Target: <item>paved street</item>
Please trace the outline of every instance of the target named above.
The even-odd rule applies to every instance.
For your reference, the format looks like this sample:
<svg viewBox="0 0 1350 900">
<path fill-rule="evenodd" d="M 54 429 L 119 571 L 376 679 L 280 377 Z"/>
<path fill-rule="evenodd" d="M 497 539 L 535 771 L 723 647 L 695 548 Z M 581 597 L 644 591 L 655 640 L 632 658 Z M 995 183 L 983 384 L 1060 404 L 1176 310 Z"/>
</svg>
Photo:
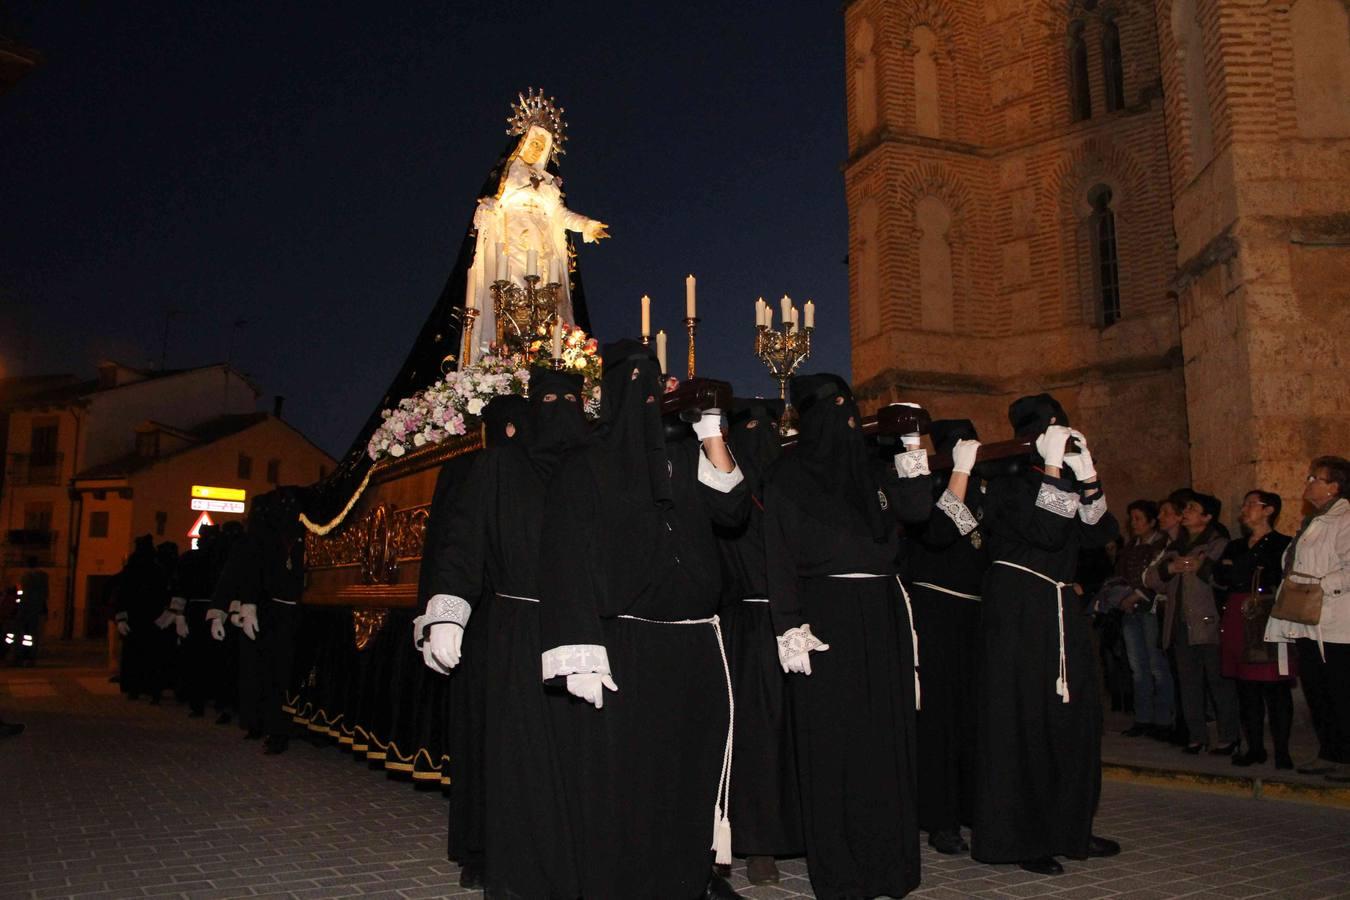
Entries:
<svg viewBox="0 0 1350 900">
<path fill-rule="evenodd" d="M 0 669 L 0 718 L 27 722 L 27 733 L 0 743 L 0 898 L 119 897 L 469 897 L 457 887 L 458 869 L 445 860 L 446 805 L 440 793 L 389 780 L 331 746 L 317 747 L 298 740 L 284 757 L 265 758 L 233 728 L 186 718 L 186 709 L 168 700 L 162 708 L 124 700 L 91 658 L 87 667 Z M 1312 898 L 1350 896 L 1350 810 L 1108 782 L 1097 831 L 1122 841 L 1127 851 L 1116 859 L 1066 864 L 1067 875 L 1049 879 L 924 852 L 924 897 Z M 786 880 L 777 888 L 748 888 L 738 867 L 736 883 L 749 898 L 810 897 L 802 861 L 784 864 Z"/>
</svg>

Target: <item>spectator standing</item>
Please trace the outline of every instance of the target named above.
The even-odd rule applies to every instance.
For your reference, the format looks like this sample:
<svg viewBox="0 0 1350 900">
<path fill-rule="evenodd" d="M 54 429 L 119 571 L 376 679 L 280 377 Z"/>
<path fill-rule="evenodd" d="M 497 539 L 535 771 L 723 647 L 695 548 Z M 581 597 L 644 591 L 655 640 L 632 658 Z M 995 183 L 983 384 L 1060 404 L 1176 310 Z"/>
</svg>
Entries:
<svg viewBox="0 0 1350 900">
<path fill-rule="evenodd" d="M 1150 500 L 1136 500 L 1127 506 L 1130 538 L 1117 556 L 1116 574 L 1134 591 L 1121 601 L 1123 635 L 1132 675 L 1135 719 L 1133 725 L 1122 734 L 1128 737 L 1145 735 L 1166 739 L 1171 733 L 1174 708 L 1174 687 L 1170 665 L 1160 643 L 1157 594 L 1143 583 L 1144 570 L 1164 553 L 1168 540 L 1167 535 L 1159 529 L 1159 506 Z"/>
<path fill-rule="evenodd" d="M 1303 499 L 1313 509 L 1284 558 L 1284 580 L 1299 585 L 1314 585 L 1321 590 L 1320 613 L 1313 624 L 1295 622 L 1272 615 L 1265 637 L 1272 641 L 1296 643 L 1303 687 L 1319 742 L 1318 759 L 1297 768 L 1303 774 L 1322 774 L 1335 783 L 1350 783 L 1350 503 L 1345 496 L 1350 476 L 1350 459 L 1325 455 L 1312 460 Z"/>
<path fill-rule="evenodd" d="M 1255 489 L 1247 493 L 1238 518 L 1245 534 L 1230 541 L 1215 571 L 1214 585 L 1226 593 L 1221 624 L 1221 672 L 1225 678 L 1235 678 L 1246 751 L 1233 756 L 1233 764 L 1241 767 L 1268 761 L 1264 745 L 1264 719 L 1269 715 L 1276 769 L 1293 769 L 1288 747 L 1292 723 L 1292 686 L 1296 678 L 1297 664 L 1291 664 L 1286 645 L 1272 645 L 1265 641 L 1266 626 L 1282 575 L 1282 558 L 1291 538 L 1273 529 L 1281 508 L 1280 495 Z"/>
<path fill-rule="evenodd" d="M 1162 644 L 1174 649 L 1181 689 L 1182 711 L 1190 738 L 1184 752 L 1198 755 L 1208 741 L 1205 714 L 1205 687 L 1209 688 L 1215 705 L 1219 742 L 1210 752 L 1216 755 L 1231 755 L 1240 747 L 1236 695 L 1234 682 L 1221 676 L 1219 662 L 1219 617 L 1212 584 L 1213 570 L 1228 542 L 1215 525 L 1222 503 L 1211 495 L 1195 493 L 1182 510 L 1181 532 L 1158 561 L 1146 568 L 1143 580 L 1147 586 L 1168 596 L 1162 627 Z"/>
</svg>

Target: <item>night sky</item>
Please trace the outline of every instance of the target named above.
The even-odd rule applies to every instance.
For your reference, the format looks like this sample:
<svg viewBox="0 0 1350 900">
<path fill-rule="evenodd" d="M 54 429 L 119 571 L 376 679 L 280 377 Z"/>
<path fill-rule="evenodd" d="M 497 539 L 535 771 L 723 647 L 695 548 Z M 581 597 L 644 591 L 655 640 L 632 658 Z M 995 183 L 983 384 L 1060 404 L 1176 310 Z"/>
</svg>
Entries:
<svg viewBox="0 0 1350 900">
<path fill-rule="evenodd" d="M 655 325 L 672 333 L 672 358 L 682 358 L 683 275 L 692 271 L 700 284 L 700 374 L 732 380 L 740 393 L 771 394 L 777 389 L 751 351 L 755 297 L 815 299 L 819 328 L 810 370 L 848 373 L 843 38 L 838 2 L 305 3 L 143 3 L 10 3 L 11 31 L 45 55 L 45 65 L 0 99 L 0 375 L 71 371 L 88 378 L 100 358 L 158 366 L 167 310 L 181 311 L 170 322 L 166 365 L 180 368 L 231 359 L 269 394 L 286 395 L 286 417 L 325 449 L 340 456 L 378 401 L 443 287 L 475 205 L 476 193 L 502 146 L 509 103 L 527 86 L 543 87 L 566 111 L 569 139 L 562 167 L 569 207 L 610 224 L 612 239 L 579 250 L 595 332 L 603 341 L 638 331 L 640 294 L 653 296 Z"/>
</svg>

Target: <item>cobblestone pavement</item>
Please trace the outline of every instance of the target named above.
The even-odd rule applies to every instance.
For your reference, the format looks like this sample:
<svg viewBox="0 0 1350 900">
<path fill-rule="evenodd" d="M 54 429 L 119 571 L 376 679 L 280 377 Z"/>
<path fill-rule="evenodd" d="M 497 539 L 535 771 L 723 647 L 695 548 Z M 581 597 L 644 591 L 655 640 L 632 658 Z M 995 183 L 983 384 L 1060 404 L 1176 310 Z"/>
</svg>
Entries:
<svg viewBox="0 0 1350 900">
<path fill-rule="evenodd" d="M 0 898 L 119 897 L 319 897 L 374 896 L 402 898 L 474 896 L 457 888 L 458 870 L 444 858 L 446 818 L 444 798 L 368 770 L 334 747 L 297 741 L 283 757 L 265 758 L 234 729 L 186 718 L 186 709 L 169 701 L 162 708 L 124 700 L 101 668 L 0 669 L 0 716 L 28 724 L 26 734 L 0 742 Z M 1067 863 L 1065 876 L 1047 878 L 934 854 L 925 846 L 922 897 L 1320 898 L 1350 895 L 1350 810 L 1108 782 L 1096 830 L 1122 841 L 1127 852 L 1114 859 Z M 787 861 L 780 886 L 749 888 L 738 865 L 734 882 L 750 898 L 810 897 L 803 861 Z"/>
</svg>

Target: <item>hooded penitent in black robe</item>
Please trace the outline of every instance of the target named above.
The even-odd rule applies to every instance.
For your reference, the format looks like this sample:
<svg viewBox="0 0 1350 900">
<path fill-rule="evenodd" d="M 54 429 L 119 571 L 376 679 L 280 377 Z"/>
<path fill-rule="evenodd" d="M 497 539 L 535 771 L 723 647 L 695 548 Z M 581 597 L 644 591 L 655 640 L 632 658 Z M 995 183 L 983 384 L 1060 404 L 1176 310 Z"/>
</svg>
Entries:
<svg viewBox="0 0 1350 900">
<path fill-rule="evenodd" d="M 610 673 L 618 691 L 604 690 L 602 709 L 571 699 L 568 720 L 573 744 L 560 760 L 574 806 L 570 819 L 578 839 L 582 894 L 588 900 L 699 897 L 709 882 L 712 846 L 719 812 L 729 721 L 728 678 L 715 621 L 722 581 L 712 523 L 733 526 L 744 517 L 749 498 L 739 471 L 720 473 L 692 441 L 666 446 L 659 410 L 660 372 L 654 354 L 634 341 L 606 346 L 601 421 L 596 442 L 565 460 L 550 490 L 545 512 L 541 620 L 544 678 L 564 686 L 570 674 Z"/>
<path fill-rule="evenodd" d="M 753 500 L 745 523 L 736 528 L 717 528 L 725 581 L 721 616 L 732 677 L 736 708 L 731 800 L 734 852 L 739 856 L 790 856 L 802 853 L 803 841 L 793 736 L 785 675 L 778 660 L 776 639 L 770 615 L 764 538 L 763 477 L 782 452 L 777 423 L 782 408 L 779 401 L 738 400 L 730 422 L 729 442 Z"/>
<path fill-rule="evenodd" d="M 976 704 L 975 693 L 981 584 L 989 562 L 984 532 L 980 527 L 984 502 L 979 479 L 971 476 L 963 503 L 947 489 L 947 476 L 935 480 L 936 503 L 927 521 L 910 527 L 906 557 L 915 627 L 923 653 L 920 681 L 924 703 L 917 716 L 919 826 L 927 832 L 955 831 L 972 821 L 976 731 Z M 969 420 L 939 420 L 932 423 L 930 434 L 937 454 L 949 454 L 958 440 L 978 437 Z"/>
<path fill-rule="evenodd" d="M 1119 531 L 1100 490 L 1086 490 L 1069 475 L 1055 479 L 1033 466 L 1022 474 L 995 478 L 989 483 L 982 523 L 992 561 L 983 585 L 975 810 L 972 839 L 972 857 L 988 863 L 1022 862 L 1052 856 L 1085 859 L 1100 788 L 1101 705 L 1089 617 L 1069 585 L 1073 582 L 1080 549 L 1105 546 Z M 1051 424 L 1068 425 L 1063 409 L 1048 395 L 1019 399 L 1009 411 L 1015 433 L 1035 437 Z M 1060 680 L 1061 609 L 1065 678 Z"/>
<path fill-rule="evenodd" d="M 484 622 L 494 599 L 491 571 L 485 568 L 486 532 L 473 538 L 466 551 L 458 547 L 464 536 L 450 533 L 464 530 L 474 510 L 479 510 L 491 497 L 476 481 L 488 465 L 495 474 L 497 453 L 518 440 L 526 441 L 529 424 L 528 401 L 518 396 L 500 396 L 491 401 L 482 413 L 486 449 L 474 457 L 468 473 L 449 486 L 463 460 L 452 460 L 444 466 L 438 482 L 427 532 L 419 592 L 423 599 L 422 614 L 414 623 L 419 644 L 424 638 L 427 626 L 434 621 L 453 621 L 445 611 L 433 612 L 433 606 L 452 606 L 467 624 L 468 609 L 476 611 Z M 451 672 L 447 714 L 448 725 L 449 823 L 447 842 L 447 857 L 467 868 L 484 865 L 487 827 L 486 754 L 489 628 L 464 629 L 461 663 Z M 472 582 L 465 574 L 464 553 L 478 555 Z M 463 598 L 462 603 L 450 603 L 453 598 Z"/>
<path fill-rule="evenodd" d="M 213 552 L 218 533 L 216 526 L 203 526 L 198 547 L 183 554 L 175 570 L 171 589 L 173 606 L 185 617 L 188 633 L 180 644 L 180 667 L 184 690 L 194 716 L 203 714 L 213 686 L 212 680 L 221 663 L 219 645 L 210 637 L 210 623 L 206 617 L 214 584 L 212 562 Z"/>
<path fill-rule="evenodd" d="M 154 623 L 169 604 L 168 580 L 164 571 L 157 561 L 152 537 L 147 534 L 136 539 L 134 549 L 117 578 L 115 601 L 115 619 L 126 622 L 130 630 L 123 640 L 119 680 L 121 692 L 133 698 L 144 693 L 157 698 L 166 685 L 169 637 Z"/>
<path fill-rule="evenodd" d="M 807 863 L 813 891 L 821 898 L 903 896 L 920 883 L 914 738 L 916 679 L 913 633 L 897 571 L 901 522 L 925 520 L 933 503 L 925 456 L 920 449 L 895 458 L 910 477 L 899 478 L 896 468 L 878 469 L 861 436 L 861 418 L 846 381 L 830 374 L 794 378 L 792 401 L 801 414 L 799 444 L 770 472 L 764 500 L 769 596 L 776 634 L 807 625 L 830 649 L 809 654 L 813 673 L 790 675 Z"/>
<path fill-rule="evenodd" d="M 486 799 L 484 888 L 488 897 L 574 898 L 580 895 L 570 819 L 562 788 L 562 760 L 557 737 L 568 702 L 558 690 L 541 684 L 538 585 L 542 525 L 546 487 L 564 454 L 583 443 L 587 433 L 580 402 L 581 377 L 538 369 L 531 373 L 531 401 L 513 403 L 508 417 L 517 430 L 514 437 L 478 455 L 435 549 L 441 584 L 448 590 L 430 599 L 422 627 L 441 621 L 462 622 L 467 635 L 477 630 L 487 637 L 464 651 L 463 666 L 477 652 L 485 685 L 483 793 Z M 468 615 L 461 598 L 482 596 L 490 584 L 496 594 L 488 605 Z"/>
</svg>

